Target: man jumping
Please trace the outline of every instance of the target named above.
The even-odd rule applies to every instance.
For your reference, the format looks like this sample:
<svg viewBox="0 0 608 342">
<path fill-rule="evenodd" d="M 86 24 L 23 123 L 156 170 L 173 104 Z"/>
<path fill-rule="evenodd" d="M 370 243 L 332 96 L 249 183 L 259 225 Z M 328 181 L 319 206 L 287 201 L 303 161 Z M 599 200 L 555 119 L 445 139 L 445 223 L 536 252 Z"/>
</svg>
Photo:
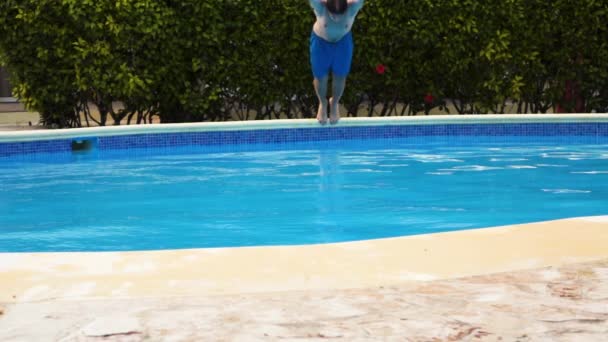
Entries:
<svg viewBox="0 0 608 342">
<path fill-rule="evenodd" d="M 356 16 L 363 5 L 364 0 L 308 0 L 316 16 L 316 21 L 313 27 L 310 40 L 310 58 L 314 79 L 313 83 L 319 104 L 317 119 L 321 124 L 326 124 L 328 117 L 328 106 L 330 111 L 330 123 L 335 124 L 340 120 L 339 103 L 344 91 L 346 79 L 350 71 L 354 45 L 351 30 Z M 330 70 L 332 74 L 332 97 L 327 101 L 327 89 Z"/>
</svg>

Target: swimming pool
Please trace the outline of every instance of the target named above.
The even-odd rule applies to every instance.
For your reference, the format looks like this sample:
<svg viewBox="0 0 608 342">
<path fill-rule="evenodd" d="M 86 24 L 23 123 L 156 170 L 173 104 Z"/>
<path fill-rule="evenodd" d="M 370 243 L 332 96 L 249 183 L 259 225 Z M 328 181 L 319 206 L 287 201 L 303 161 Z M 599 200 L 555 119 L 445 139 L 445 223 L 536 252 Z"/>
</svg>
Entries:
<svg viewBox="0 0 608 342">
<path fill-rule="evenodd" d="M 607 215 L 608 181 L 608 119 L 605 115 L 581 116 L 532 116 L 444 117 L 428 119 L 346 119 L 337 127 L 321 127 L 308 121 L 126 127 L 2 134 L 0 143 L 0 252 L 44 251 L 117 251 L 246 246 L 314 244 L 443 232 L 572 217 Z"/>
</svg>

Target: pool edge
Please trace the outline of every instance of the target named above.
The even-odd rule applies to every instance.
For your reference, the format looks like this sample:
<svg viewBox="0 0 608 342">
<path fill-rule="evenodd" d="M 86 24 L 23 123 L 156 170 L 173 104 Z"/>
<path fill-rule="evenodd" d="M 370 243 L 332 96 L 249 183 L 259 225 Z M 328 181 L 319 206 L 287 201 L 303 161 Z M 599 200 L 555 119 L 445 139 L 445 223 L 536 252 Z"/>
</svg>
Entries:
<svg viewBox="0 0 608 342">
<path fill-rule="evenodd" d="M 314 119 L 292 119 L 245 121 L 182 123 L 165 124 L 131 125 L 94 127 L 47 130 L 15 131 L 0 131 L 0 143 L 81 138 L 144 134 L 198 132 L 235 131 L 278 129 L 311 128 L 322 128 L 329 129 L 343 127 L 394 125 L 483 124 L 530 123 L 608 123 L 608 114 L 498 114 L 476 115 L 442 115 L 420 116 L 386 117 L 369 117 L 343 118 L 337 125 L 321 125 Z"/>
<path fill-rule="evenodd" d="M 358 288 L 394 285 L 407 282 L 455 278 L 608 259 L 608 216 L 585 218 L 576 218 L 482 229 L 323 245 L 228 248 L 132 252 L 80 253 L 0 253 L 0 302 L 14 303 L 44 300 L 75 300 L 95 298 L 126 298 L 188 296 L 306 290 Z"/>
</svg>

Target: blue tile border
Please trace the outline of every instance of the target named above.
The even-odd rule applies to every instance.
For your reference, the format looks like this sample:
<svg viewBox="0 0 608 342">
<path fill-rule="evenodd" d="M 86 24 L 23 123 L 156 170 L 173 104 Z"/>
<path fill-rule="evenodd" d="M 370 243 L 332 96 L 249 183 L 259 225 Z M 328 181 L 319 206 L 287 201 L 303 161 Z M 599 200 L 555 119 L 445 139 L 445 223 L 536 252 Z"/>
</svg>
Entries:
<svg viewBox="0 0 608 342">
<path fill-rule="evenodd" d="M 0 156 L 8 156 L 39 153 L 70 153 L 72 149 L 72 141 L 93 139 L 97 150 L 115 150 L 161 148 L 189 146 L 230 146 L 237 151 L 241 145 L 245 150 L 247 145 L 258 144 L 277 144 L 340 140 L 386 139 L 416 137 L 464 137 L 483 136 L 487 137 L 530 136 L 553 137 L 578 137 L 601 138 L 601 141 L 608 141 L 608 122 L 551 122 L 547 123 L 531 122 L 521 123 L 479 123 L 395 124 L 360 126 L 309 127 L 253 129 L 239 130 L 219 130 L 186 132 L 172 132 L 136 133 L 120 135 L 88 136 L 28 141 L 0 142 Z"/>
<path fill-rule="evenodd" d="M 6 156 L 26 154 L 44 153 L 71 152 L 71 140 L 41 140 L 43 141 L 24 142 L 4 143 L 0 143 L 0 156 Z"/>
<path fill-rule="evenodd" d="M 341 140 L 373 139 L 380 138 L 388 139 L 427 136 L 596 136 L 600 135 L 608 136 L 608 123 L 594 124 L 571 124 L 567 123 L 551 124 L 522 124 L 488 124 L 416 125 L 353 127 L 337 127 L 329 129 L 319 128 L 303 128 L 213 132 L 176 133 L 149 134 L 105 137 L 99 137 L 99 149 L 118 149 L 163 147 L 197 145 L 220 145 L 265 144 Z"/>
</svg>

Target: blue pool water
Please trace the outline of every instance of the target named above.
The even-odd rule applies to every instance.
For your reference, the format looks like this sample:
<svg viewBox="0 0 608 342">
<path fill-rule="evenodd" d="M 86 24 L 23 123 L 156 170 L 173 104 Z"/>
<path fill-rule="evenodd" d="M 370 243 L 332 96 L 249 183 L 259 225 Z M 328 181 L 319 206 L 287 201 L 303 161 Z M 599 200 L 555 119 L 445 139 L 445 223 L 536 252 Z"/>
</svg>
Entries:
<svg viewBox="0 0 608 342">
<path fill-rule="evenodd" d="M 499 143 L 489 139 L 470 137 L 462 140 L 418 139 L 366 140 L 293 144 L 284 149 L 277 146 L 238 152 L 210 152 L 202 148 L 188 147 L 138 152 L 133 150 L 96 152 L 0 159 L 0 252 L 40 251 L 97 251 L 142 250 L 232 246 L 311 244 L 389 237 L 488 227 L 571 217 L 608 214 L 608 145 L 585 142 L 562 144 L 563 139 L 548 137 L 503 138 Z"/>
</svg>

